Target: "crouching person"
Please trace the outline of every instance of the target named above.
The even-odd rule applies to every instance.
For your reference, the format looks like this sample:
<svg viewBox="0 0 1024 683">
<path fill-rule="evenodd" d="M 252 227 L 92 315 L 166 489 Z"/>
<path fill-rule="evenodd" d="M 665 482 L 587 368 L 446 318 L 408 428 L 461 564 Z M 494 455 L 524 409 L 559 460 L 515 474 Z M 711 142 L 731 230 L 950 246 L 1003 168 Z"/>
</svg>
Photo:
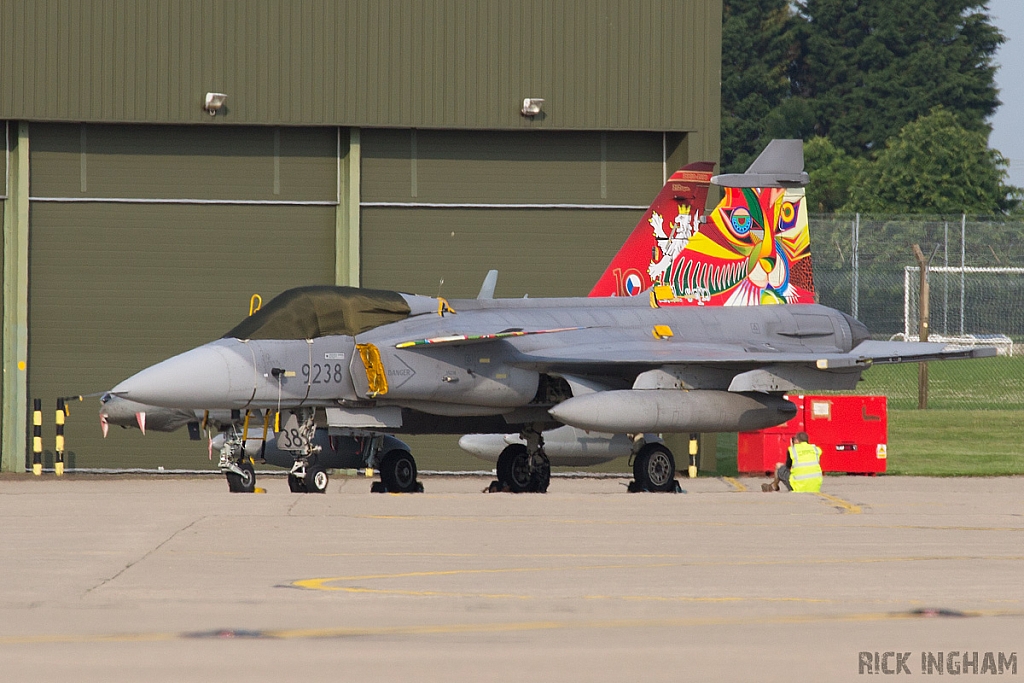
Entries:
<svg viewBox="0 0 1024 683">
<path fill-rule="evenodd" d="M 762 485 L 762 492 L 780 491 L 780 483 L 792 492 L 819 492 L 822 484 L 822 471 L 820 465 L 820 457 L 822 452 L 820 448 L 808 442 L 810 437 L 804 432 L 799 432 L 792 438 L 790 446 L 787 450 L 787 459 L 785 463 L 777 463 L 774 477 L 772 481 Z"/>
</svg>

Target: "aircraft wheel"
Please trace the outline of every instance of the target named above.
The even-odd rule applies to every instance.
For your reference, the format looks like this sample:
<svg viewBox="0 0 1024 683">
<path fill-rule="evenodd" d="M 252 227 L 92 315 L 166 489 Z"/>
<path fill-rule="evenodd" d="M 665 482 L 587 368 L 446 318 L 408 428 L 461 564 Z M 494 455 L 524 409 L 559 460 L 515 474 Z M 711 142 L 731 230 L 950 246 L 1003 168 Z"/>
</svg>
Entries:
<svg viewBox="0 0 1024 683">
<path fill-rule="evenodd" d="M 329 479 L 326 469 L 316 464 L 311 464 L 306 467 L 305 486 L 306 493 L 325 493 L 328 485 Z"/>
<path fill-rule="evenodd" d="M 414 458 L 408 451 L 397 449 L 384 454 L 379 466 L 382 481 L 388 492 L 410 493 L 417 492 L 418 487 L 417 476 L 417 470 Z"/>
<path fill-rule="evenodd" d="M 675 485 L 675 465 L 674 458 L 670 450 L 661 444 L 654 443 L 645 445 L 639 452 L 634 461 L 634 478 L 640 490 L 653 492 L 673 490 Z"/>
<path fill-rule="evenodd" d="M 533 456 L 533 466 L 529 490 L 532 492 L 546 493 L 550 482 L 550 462 L 545 453 L 539 452 Z"/>
<path fill-rule="evenodd" d="M 288 482 L 290 491 L 294 493 L 306 493 L 306 488 L 305 481 L 292 474 L 288 474 Z"/>
<path fill-rule="evenodd" d="M 226 478 L 229 486 L 229 491 L 236 493 L 253 493 L 255 489 L 256 477 L 253 465 L 247 461 L 239 462 L 239 467 L 242 471 L 242 475 L 232 472 L 225 473 Z"/>
<path fill-rule="evenodd" d="M 506 447 L 499 456 L 497 463 L 497 477 L 502 487 L 506 486 L 510 492 L 517 493 L 530 491 L 532 480 L 528 450 L 524 444 L 513 444 Z"/>
</svg>

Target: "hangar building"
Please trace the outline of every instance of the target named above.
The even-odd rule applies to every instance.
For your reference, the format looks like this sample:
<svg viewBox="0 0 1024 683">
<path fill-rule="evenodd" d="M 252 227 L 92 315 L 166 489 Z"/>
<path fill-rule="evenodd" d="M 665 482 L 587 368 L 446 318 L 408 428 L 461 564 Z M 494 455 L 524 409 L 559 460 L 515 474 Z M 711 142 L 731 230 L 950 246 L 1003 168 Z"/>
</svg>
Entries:
<svg viewBox="0 0 1024 683">
<path fill-rule="evenodd" d="M 45 448 L 53 450 L 53 408 L 56 397 L 101 391 L 148 365 L 219 336 L 247 314 L 251 294 L 266 300 L 287 288 L 304 284 L 347 284 L 458 297 L 475 295 L 488 268 L 500 268 L 498 296 L 586 295 L 667 175 L 688 161 L 719 159 L 721 0 L 293 0 L 137 0 L 37 0 L 0 4 L 0 133 L 4 137 L 2 205 L 3 249 L 2 468 L 22 472 L 31 441 L 31 398 L 43 399 Z M 213 467 L 182 435 L 116 433 L 101 441 L 95 399 L 72 405 L 67 427 L 70 467 Z M 227 95 L 220 109 L 206 111 L 208 93 Z M 543 99 L 537 114 L 522 111 L 526 98 Z"/>
</svg>

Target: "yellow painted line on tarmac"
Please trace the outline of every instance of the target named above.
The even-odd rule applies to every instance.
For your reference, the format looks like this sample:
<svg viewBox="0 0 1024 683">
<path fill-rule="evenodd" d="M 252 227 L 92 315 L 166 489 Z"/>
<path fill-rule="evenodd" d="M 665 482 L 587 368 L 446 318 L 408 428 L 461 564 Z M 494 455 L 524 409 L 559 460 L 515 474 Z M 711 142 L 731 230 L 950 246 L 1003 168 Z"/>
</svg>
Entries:
<svg viewBox="0 0 1024 683">
<path fill-rule="evenodd" d="M 836 496 L 829 494 L 819 492 L 815 494 L 820 498 L 829 502 L 841 508 L 846 514 L 861 514 L 862 511 L 860 507 L 854 504 L 844 500 Z"/>
<path fill-rule="evenodd" d="M 617 554 L 597 553 L 524 553 L 519 554 L 461 553 L 396 552 L 353 552 L 349 553 L 310 553 L 309 556 L 318 557 L 429 557 L 446 558 L 455 557 L 459 558 L 522 559 L 661 559 L 685 559 L 693 556 L 677 553 L 640 554 L 634 553 L 621 553 Z"/>
<path fill-rule="evenodd" d="M 431 577 L 465 575 L 498 574 L 594 570 L 627 569 L 647 569 L 679 566 L 677 562 L 669 563 L 589 565 L 545 567 L 522 567 L 479 569 L 463 569 L 364 575 L 304 579 L 292 582 L 292 586 L 312 590 L 337 591 L 346 590 L 342 587 L 326 585 L 331 583 L 421 577 Z"/>
<path fill-rule="evenodd" d="M 739 481 L 735 478 L 731 477 L 722 477 L 722 479 L 734 487 L 735 492 L 744 492 L 748 490 L 748 487 Z"/>
<path fill-rule="evenodd" d="M 534 621 L 415 625 L 417 626 L 262 630 L 258 632 L 258 638 L 287 640 L 430 635 L 475 634 L 565 630 L 689 628 L 711 626 L 788 625 L 814 623 L 846 623 L 925 619 L 921 615 L 905 612 L 870 612 L 868 613 L 773 615 L 754 617 L 705 617 L 666 619 L 631 619 L 578 621 L 558 620 L 538 620 Z M 80 643 L 105 643 L 152 642 L 174 640 L 191 640 L 197 636 L 194 632 L 160 632 L 86 635 L 66 634 L 47 634 L 28 636 L 0 637 L 0 645 Z M 1018 610 L 979 610 L 961 613 L 965 617 L 983 618 L 1002 617 L 1023 617 L 1024 613 Z"/>
<path fill-rule="evenodd" d="M 336 585 L 344 583 L 360 583 L 368 581 L 433 577 L 447 577 L 473 575 L 486 575 L 605 570 L 741 566 L 844 565 L 923 562 L 1024 561 L 1024 556 L 934 556 L 865 557 L 845 558 L 812 558 L 790 557 L 774 559 L 755 559 L 732 561 L 701 560 L 668 562 L 540 567 L 518 567 L 475 569 L 453 569 L 443 570 L 312 578 L 294 581 L 289 585 L 306 590 L 349 593 L 427 597 L 466 597 L 527 600 L 537 596 L 525 594 L 449 592 L 431 589 L 389 588 L 374 588 L 363 585 Z M 667 599 L 714 602 L 719 598 L 681 597 Z M 746 599 L 727 597 L 720 601 L 732 601 Z M 636 598 L 654 600 L 660 598 L 639 596 Z"/>
<path fill-rule="evenodd" d="M 582 598 L 588 600 L 616 600 L 650 602 L 718 603 L 761 602 L 829 603 L 836 602 L 832 599 L 818 598 L 785 597 L 735 596 L 659 596 L 625 595 L 620 596 L 610 595 L 587 595 Z"/>
</svg>

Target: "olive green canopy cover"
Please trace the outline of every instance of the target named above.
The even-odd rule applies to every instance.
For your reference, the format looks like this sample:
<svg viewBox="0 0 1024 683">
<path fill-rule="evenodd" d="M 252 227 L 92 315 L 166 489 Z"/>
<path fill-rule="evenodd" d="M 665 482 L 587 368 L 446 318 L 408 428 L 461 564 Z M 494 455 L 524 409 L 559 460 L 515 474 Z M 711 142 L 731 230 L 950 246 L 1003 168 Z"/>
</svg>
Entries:
<svg viewBox="0 0 1024 683">
<path fill-rule="evenodd" d="M 400 294 L 392 291 L 336 286 L 306 286 L 286 290 L 225 334 L 224 338 L 251 339 L 311 339 L 327 335 L 355 335 L 382 325 L 405 319 L 410 315 L 410 306 Z"/>
</svg>

